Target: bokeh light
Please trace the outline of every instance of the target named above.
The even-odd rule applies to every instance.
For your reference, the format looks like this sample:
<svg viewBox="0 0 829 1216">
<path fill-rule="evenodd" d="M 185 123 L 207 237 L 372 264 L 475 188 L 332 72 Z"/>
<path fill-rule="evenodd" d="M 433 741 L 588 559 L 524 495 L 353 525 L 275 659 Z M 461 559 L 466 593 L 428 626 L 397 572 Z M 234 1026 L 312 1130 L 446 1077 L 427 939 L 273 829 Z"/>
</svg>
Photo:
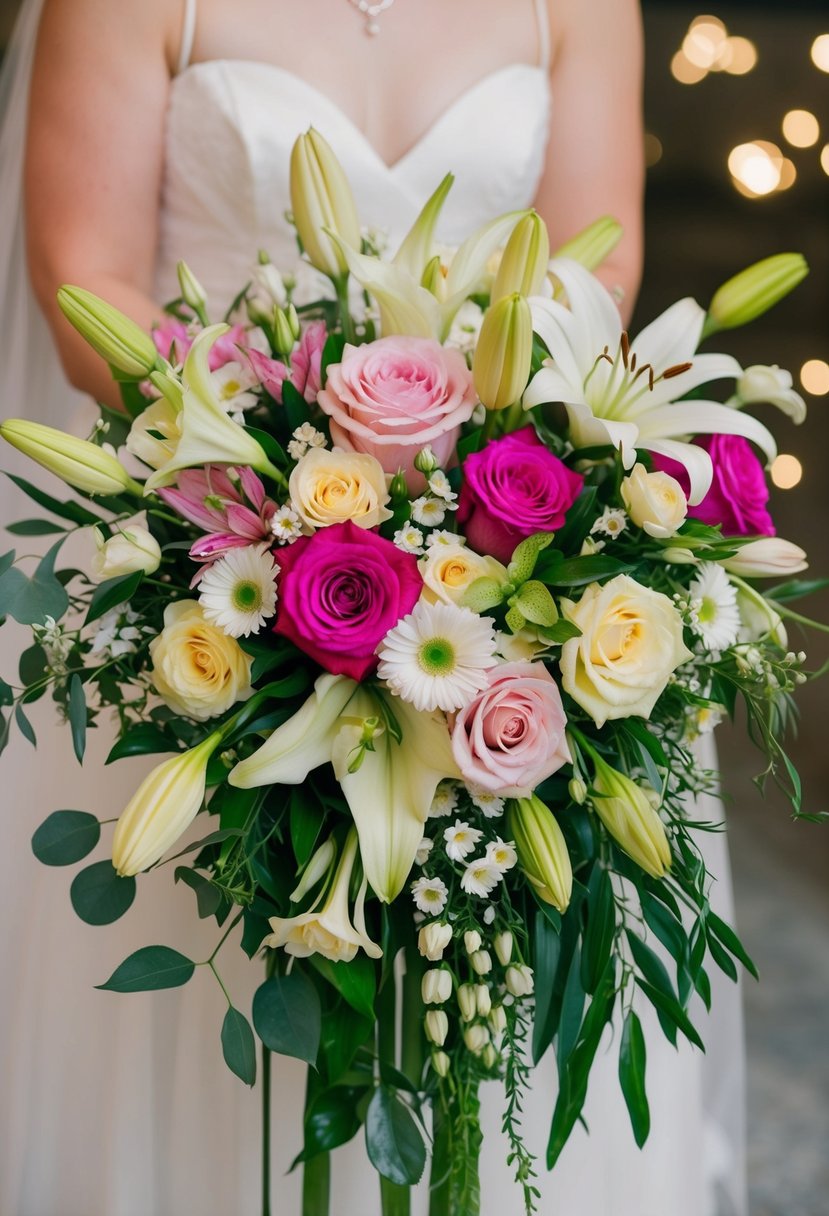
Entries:
<svg viewBox="0 0 829 1216">
<path fill-rule="evenodd" d="M 820 160 L 821 166 L 824 172 L 829 176 L 829 144 L 827 144 L 821 149 Z"/>
<path fill-rule="evenodd" d="M 800 370 L 800 378 L 803 388 L 810 394 L 814 396 L 821 396 L 829 394 L 829 364 L 822 359 L 810 359 L 803 364 Z"/>
<path fill-rule="evenodd" d="M 707 74 L 707 70 L 696 66 L 687 59 L 682 50 L 676 52 L 671 61 L 671 73 L 679 83 L 689 85 L 698 83 L 704 79 Z"/>
<path fill-rule="evenodd" d="M 803 475 L 803 466 L 796 456 L 788 454 L 779 454 L 771 465 L 770 473 L 773 484 L 780 489 L 790 489 L 799 484 Z"/>
<path fill-rule="evenodd" d="M 648 132 L 644 138 L 644 151 L 646 167 L 650 168 L 654 166 L 661 160 L 663 153 L 663 146 L 661 141 L 655 134 Z"/>
<path fill-rule="evenodd" d="M 758 59 L 758 52 L 753 42 L 745 37 L 733 36 L 728 38 L 721 49 L 721 54 L 718 66 L 723 70 L 732 75 L 743 75 L 749 72 L 756 66 Z"/>
<path fill-rule="evenodd" d="M 734 186 L 747 197 L 763 197 L 792 184 L 794 171 L 794 166 L 787 162 L 778 146 L 767 141 L 758 140 L 734 147 L 728 157 L 728 166 Z"/>
<path fill-rule="evenodd" d="M 817 143 L 820 133 L 820 128 L 817 118 L 810 111 L 799 109 L 788 111 L 782 120 L 782 129 L 784 137 L 793 147 L 804 148 L 810 147 Z"/>
<path fill-rule="evenodd" d="M 822 34 L 815 38 L 811 48 L 811 58 L 815 66 L 825 72 L 829 73 L 829 34 Z"/>
<path fill-rule="evenodd" d="M 687 60 L 696 67 L 707 70 L 712 69 L 716 63 L 722 47 L 727 39 L 727 32 L 722 22 L 712 17 L 699 17 L 692 23 L 683 41 L 682 52 Z"/>
</svg>

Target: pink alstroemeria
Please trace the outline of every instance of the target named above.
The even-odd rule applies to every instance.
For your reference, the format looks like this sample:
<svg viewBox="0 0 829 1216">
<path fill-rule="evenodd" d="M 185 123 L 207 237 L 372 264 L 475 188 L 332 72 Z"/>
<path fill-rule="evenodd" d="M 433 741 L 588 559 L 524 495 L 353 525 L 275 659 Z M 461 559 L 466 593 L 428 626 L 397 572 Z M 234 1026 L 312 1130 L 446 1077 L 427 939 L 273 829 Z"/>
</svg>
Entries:
<svg viewBox="0 0 829 1216">
<path fill-rule="evenodd" d="M 248 348 L 245 353 L 250 363 L 257 380 L 273 399 L 280 404 L 282 403 L 282 384 L 290 375 L 289 369 L 284 363 L 252 348 Z"/>
<path fill-rule="evenodd" d="M 264 484 L 250 468 L 226 469 L 215 465 L 199 469 L 186 469 L 179 474 L 177 488 L 162 488 L 157 491 L 167 505 L 208 534 L 194 543 L 190 550 L 191 559 L 202 562 L 211 562 L 231 549 L 272 540 L 270 522 L 277 505 L 265 495 Z"/>
<path fill-rule="evenodd" d="M 323 351 L 327 337 L 327 332 L 324 321 L 310 323 L 302 333 L 298 346 L 292 355 L 291 366 L 291 379 L 294 386 L 303 396 L 306 402 L 314 403 L 321 388 L 321 363 Z"/>
<path fill-rule="evenodd" d="M 164 322 L 153 329 L 152 336 L 157 349 L 160 355 L 174 365 L 179 365 L 183 362 L 192 345 L 193 339 L 184 323 L 176 318 L 166 317 Z"/>
</svg>

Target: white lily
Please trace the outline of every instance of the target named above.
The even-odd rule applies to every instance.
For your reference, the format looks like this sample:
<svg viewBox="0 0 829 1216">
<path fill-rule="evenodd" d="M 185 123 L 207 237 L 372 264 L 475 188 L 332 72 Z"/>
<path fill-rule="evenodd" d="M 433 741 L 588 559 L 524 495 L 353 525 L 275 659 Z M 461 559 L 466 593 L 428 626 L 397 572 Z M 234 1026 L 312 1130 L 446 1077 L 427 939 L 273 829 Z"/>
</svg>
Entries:
<svg viewBox="0 0 829 1216">
<path fill-rule="evenodd" d="M 364 689 L 345 676 L 321 675 L 311 696 L 291 719 L 278 728 L 252 756 L 238 764 L 229 775 L 230 785 L 247 788 L 269 784 L 300 784 L 314 768 L 331 761 L 358 831 L 363 864 L 369 883 L 382 902 L 391 902 L 401 890 L 414 861 L 437 786 L 442 779 L 460 777 L 452 755 L 446 719 L 441 712 L 422 713 L 396 698 L 389 704 L 403 734 L 402 744 L 378 724 L 370 733 L 370 747 L 365 745 L 367 724 L 384 720 L 377 703 L 381 693 Z"/>
<path fill-rule="evenodd" d="M 567 409 L 571 440 L 576 448 L 611 445 L 621 451 L 625 469 L 634 465 L 638 448 L 676 459 L 689 471 L 691 504 L 700 502 L 711 484 L 712 468 L 708 453 L 687 439 L 698 434 L 738 434 L 758 444 L 770 462 L 776 456 L 776 445 L 768 429 L 755 419 L 720 403 L 703 400 L 679 401 L 690 391 L 716 380 L 741 376 L 741 366 L 730 355 L 695 353 L 705 322 L 705 311 L 689 297 L 676 303 L 629 342 L 612 297 L 591 273 L 569 259 L 554 259 L 550 268 L 564 286 L 570 307 L 553 300 L 537 298 L 532 301 L 533 324 L 551 356 L 531 381 L 523 398 L 526 410 L 546 402 L 562 402 Z"/>
<path fill-rule="evenodd" d="M 738 408 L 757 403 L 767 403 L 775 406 L 790 418 L 794 424 L 799 425 L 805 421 L 807 410 L 804 399 L 793 387 L 793 379 L 791 373 L 775 365 L 754 365 L 745 369 L 737 381 L 736 392 L 727 403 L 731 407 Z"/>
</svg>

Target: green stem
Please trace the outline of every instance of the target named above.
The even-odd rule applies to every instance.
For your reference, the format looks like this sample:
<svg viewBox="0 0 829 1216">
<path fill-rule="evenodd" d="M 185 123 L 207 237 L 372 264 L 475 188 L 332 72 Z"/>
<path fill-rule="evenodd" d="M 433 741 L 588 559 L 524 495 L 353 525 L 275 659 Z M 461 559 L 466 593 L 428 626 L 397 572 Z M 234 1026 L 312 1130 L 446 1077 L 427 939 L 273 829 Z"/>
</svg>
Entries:
<svg viewBox="0 0 829 1216">
<path fill-rule="evenodd" d="M 403 986 L 401 1070 L 416 1088 L 420 1088 L 424 1057 L 424 1035 L 421 1023 L 421 1011 L 422 1007 L 421 988 L 422 975 L 425 969 L 424 960 L 416 949 L 406 948 L 406 969 Z"/>
<path fill-rule="evenodd" d="M 492 438 L 498 423 L 498 415 L 496 411 L 492 410 L 488 410 L 486 414 L 483 430 L 483 436 L 484 440 L 488 440 Z"/>
<path fill-rule="evenodd" d="M 271 1216 L 270 1191 L 270 1143 L 271 1121 L 271 1051 L 262 1043 L 261 1073 L 262 1097 L 262 1216 Z"/>
<path fill-rule="evenodd" d="M 349 309 L 348 276 L 346 273 L 334 281 L 343 335 L 347 342 L 354 343 L 356 337 L 356 333 Z"/>
<path fill-rule="evenodd" d="M 330 1208 L 330 1154 L 322 1152 L 305 1162 L 303 1169 L 303 1185 L 302 1216 L 328 1216 Z"/>
<path fill-rule="evenodd" d="M 380 989 L 377 1002 L 377 1049 L 378 1059 L 396 1067 L 396 985 L 393 970 L 388 975 L 385 985 Z M 410 1188 L 392 1183 L 381 1174 L 380 1178 L 381 1208 L 382 1216 L 410 1216 Z"/>
<path fill-rule="evenodd" d="M 451 1207 L 452 1173 L 451 1169 L 452 1147 L 452 1131 L 451 1120 L 442 1102 L 442 1095 L 437 1095 L 433 1103 L 433 1141 L 431 1166 L 429 1216 L 452 1216 Z"/>
</svg>

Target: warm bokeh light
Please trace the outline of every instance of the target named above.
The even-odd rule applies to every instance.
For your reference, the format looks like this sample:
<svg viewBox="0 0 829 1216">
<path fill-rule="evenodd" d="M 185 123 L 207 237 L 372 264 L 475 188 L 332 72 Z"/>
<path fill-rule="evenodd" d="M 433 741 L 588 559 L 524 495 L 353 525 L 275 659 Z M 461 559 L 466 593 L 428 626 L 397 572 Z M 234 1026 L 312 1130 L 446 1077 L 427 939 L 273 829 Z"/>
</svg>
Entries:
<svg viewBox="0 0 829 1216">
<path fill-rule="evenodd" d="M 728 159 L 728 165 L 735 187 L 748 197 L 760 197 L 768 195 L 781 188 L 784 172 L 785 159 L 777 146 L 766 141 L 757 141 L 740 145 L 732 149 Z M 795 172 L 793 164 L 787 174 Z M 790 185 L 792 181 L 787 181 L 785 185 Z"/>
<path fill-rule="evenodd" d="M 820 359 L 811 359 L 804 363 L 800 370 L 800 378 L 803 388 L 810 394 L 814 396 L 821 396 L 829 394 L 829 364 Z"/>
<path fill-rule="evenodd" d="M 797 109 L 787 112 L 782 121 L 782 129 L 784 137 L 793 146 L 799 148 L 810 147 L 817 143 L 820 133 L 820 127 L 817 119 L 814 114 L 806 110 Z"/>
<path fill-rule="evenodd" d="M 789 158 L 784 158 L 781 163 L 780 168 L 780 180 L 777 188 L 779 192 L 789 189 L 795 182 L 797 175 L 797 171 L 793 162 Z"/>
<path fill-rule="evenodd" d="M 821 151 L 820 158 L 820 163 L 824 172 L 829 176 L 829 144 L 826 144 Z"/>
<path fill-rule="evenodd" d="M 756 66 L 758 58 L 757 50 L 753 42 L 746 38 L 738 36 L 731 36 L 722 45 L 716 67 L 733 75 L 744 75 L 750 71 Z"/>
<path fill-rule="evenodd" d="M 815 38 L 811 48 L 811 58 L 815 66 L 821 70 L 829 73 L 829 34 L 822 34 Z"/>
<path fill-rule="evenodd" d="M 773 484 L 780 489 L 790 489 L 799 484 L 803 475 L 803 468 L 801 463 L 795 456 L 788 454 L 779 454 L 772 463 L 770 473 Z"/>
<path fill-rule="evenodd" d="M 661 141 L 655 134 L 648 132 L 644 138 L 644 147 L 645 163 L 648 168 L 655 166 L 661 160 L 663 153 L 663 146 Z"/>
<path fill-rule="evenodd" d="M 683 41 L 682 52 L 690 63 L 701 69 L 710 70 L 715 66 L 721 48 L 727 37 L 724 25 L 715 18 L 703 17 L 694 21 Z"/>
<path fill-rule="evenodd" d="M 704 79 L 707 74 L 707 70 L 696 66 L 687 59 L 685 53 L 681 50 L 676 52 L 671 61 L 670 70 L 675 79 L 680 83 L 689 85 L 698 83 Z"/>
</svg>

